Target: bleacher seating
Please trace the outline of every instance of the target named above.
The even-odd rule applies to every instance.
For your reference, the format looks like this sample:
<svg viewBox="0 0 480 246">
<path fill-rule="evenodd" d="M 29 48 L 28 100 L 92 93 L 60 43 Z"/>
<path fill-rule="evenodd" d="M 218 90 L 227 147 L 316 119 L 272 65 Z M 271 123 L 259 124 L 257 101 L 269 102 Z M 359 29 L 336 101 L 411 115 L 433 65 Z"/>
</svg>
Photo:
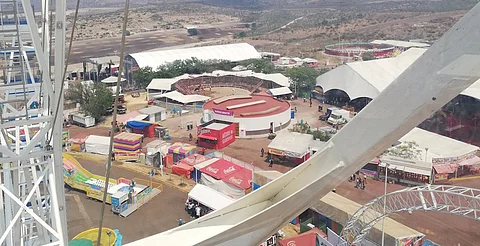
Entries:
<svg viewBox="0 0 480 246">
<path fill-rule="evenodd" d="M 207 76 L 203 77 L 199 77 L 188 79 L 184 79 L 179 81 L 175 84 L 175 88 L 181 93 L 185 95 L 198 94 L 202 94 L 197 90 L 206 89 L 212 87 L 228 87 L 239 88 L 247 90 L 252 93 L 264 85 L 264 81 L 254 77 L 239 77 L 228 75 L 229 76 L 213 77 L 209 77 Z"/>
</svg>

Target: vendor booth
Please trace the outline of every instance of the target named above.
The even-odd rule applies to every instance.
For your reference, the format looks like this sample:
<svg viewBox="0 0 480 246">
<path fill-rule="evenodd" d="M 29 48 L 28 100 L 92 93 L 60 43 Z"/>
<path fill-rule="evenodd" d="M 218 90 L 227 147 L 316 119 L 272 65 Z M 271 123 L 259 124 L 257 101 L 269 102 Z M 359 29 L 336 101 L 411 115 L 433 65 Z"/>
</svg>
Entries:
<svg viewBox="0 0 480 246">
<path fill-rule="evenodd" d="M 202 172 L 195 168 L 196 165 L 201 164 L 205 162 L 208 162 L 210 164 L 214 162 L 210 162 L 208 161 L 212 159 L 211 158 L 198 154 L 193 154 L 181 160 L 179 163 L 181 163 L 194 167 L 194 168 L 190 176 L 193 180 L 198 181 L 199 181 L 201 173 Z"/>
<path fill-rule="evenodd" d="M 98 136 L 94 135 L 90 135 L 85 141 L 85 151 L 91 153 L 99 154 L 104 155 L 108 155 L 109 151 L 110 141 L 110 137 Z"/>
<path fill-rule="evenodd" d="M 157 125 L 157 124 L 150 122 L 146 121 L 142 121 L 130 120 L 129 122 L 128 120 L 126 126 L 134 133 L 141 134 L 146 137 L 150 137 L 153 138 L 155 134 L 155 129 Z"/>
<path fill-rule="evenodd" d="M 130 161 L 132 160 L 136 161 L 140 152 L 141 152 L 143 139 L 143 135 L 132 133 L 122 132 L 115 136 L 114 137 L 113 142 L 116 160 Z"/>
<path fill-rule="evenodd" d="M 392 181 L 396 183 L 400 183 L 412 185 L 424 185 L 430 182 L 430 178 L 432 171 L 432 164 L 419 161 L 412 163 L 412 161 L 403 160 L 398 158 L 383 157 L 380 164 L 378 166 L 379 170 L 378 173 L 380 179 L 384 179 L 385 175 L 385 167 L 388 163 L 388 180 Z"/>
<path fill-rule="evenodd" d="M 166 157 L 168 153 L 168 149 L 171 145 L 170 143 L 160 140 L 155 140 L 145 145 L 143 152 L 145 153 L 146 157 L 146 164 L 154 166 L 159 167 L 160 163 L 163 163 L 164 166 L 166 166 Z"/>
<path fill-rule="evenodd" d="M 220 180 L 227 176 L 228 175 L 242 170 L 243 168 L 239 166 L 224 159 L 219 159 L 219 160 L 199 170 L 203 173 L 206 174 L 216 179 Z"/>
<path fill-rule="evenodd" d="M 251 191 L 252 183 L 252 174 L 253 174 L 251 170 L 244 168 L 238 172 L 234 172 L 224 177 L 222 180 L 223 181 L 245 191 L 245 195 L 246 194 Z"/>
<path fill-rule="evenodd" d="M 201 180 L 201 176 L 202 174 L 200 170 L 201 169 L 219 160 L 218 158 L 213 158 L 200 162 L 195 162 L 198 163 L 194 165 L 194 169 L 192 174 L 191 175 L 192 179 L 196 181 L 196 182 L 200 182 Z M 208 158 L 207 156 L 206 158 Z"/>
<path fill-rule="evenodd" d="M 204 147 L 212 149 L 222 149 L 235 141 L 235 124 L 229 122 L 214 120 L 201 125 L 197 127 L 198 139 L 198 146 Z"/>
<path fill-rule="evenodd" d="M 213 210 L 221 209 L 233 203 L 234 201 L 233 199 L 222 194 L 204 185 L 198 184 L 193 187 L 193 189 L 188 193 L 188 197 L 192 199 Z"/>
<path fill-rule="evenodd" d="M 168 153 L 173 155 L 173 162 L 176 163 L 185 158 L 196 153 L 196 146 L 184 143 L 178 142 L 170 146 L 168 150 Z"/>
<path fill-rule="evenodd" d="M 73 151 L 81 152 L 85 151 L 85 142 L 89 135 L 85 133 L 79 133 L 77 134 L 68 140 L 68 143 L 70 147 L 70 150 Z"/>
<path fill-rule="evenodd" d="M 268 146 L 268 152 L 276 163 L 290 162 L 296 165 L 300 164 L 307 160 L 310 156 L 310 146 L 314 140 L 311 134 L 304 134 L 293 132 L 283 131 L 278 134 L 272 141 Z"/>
<path fill-rule="evenodd" d="M 181 177 L 186 177 L 184 178 L 190 179 L 192 171 L 194 170 L 194 167 L 184 163 L 180 162 L 178 162 L 178 163 L 172 166 L 172 173 L 177 175 Z"/>
<path fill-rule="evenodd" d="M 164 108 L 156 106 L 152 106 L 138 110 L 141 114 L 148 115 L 146 120 L 152 122 L 156 122 L 163 121 L 167 119 L 167 110 Z"/>
</svg>

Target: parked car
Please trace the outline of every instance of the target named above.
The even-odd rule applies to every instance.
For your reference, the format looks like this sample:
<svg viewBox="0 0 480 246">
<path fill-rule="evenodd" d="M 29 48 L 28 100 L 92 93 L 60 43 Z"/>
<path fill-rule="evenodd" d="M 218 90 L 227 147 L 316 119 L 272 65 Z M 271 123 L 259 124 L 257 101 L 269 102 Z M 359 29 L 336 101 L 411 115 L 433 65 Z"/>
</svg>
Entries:
<svg viewBox="0 0 480 246">
<path fill-rule="evenodd" d="M 126 114 L 127 109 L 126 107 L 122 105 L 118 105 L 117 108 L 117 113 L 120 114 Z M 106 111 L 106 115 L 112 115 L 114 110 L 113 106 L 111 107 L 109 107 Z"/>
</svg>

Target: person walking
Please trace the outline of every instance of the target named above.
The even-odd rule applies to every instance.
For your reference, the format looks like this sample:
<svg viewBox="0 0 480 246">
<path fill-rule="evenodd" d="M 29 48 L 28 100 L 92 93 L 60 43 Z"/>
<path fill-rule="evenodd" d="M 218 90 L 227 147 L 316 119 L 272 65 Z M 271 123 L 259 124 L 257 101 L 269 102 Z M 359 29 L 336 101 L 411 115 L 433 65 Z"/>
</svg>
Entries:
<svg viewBox="0 0 480 246">
<path fill-rule="evenodd" d="M 265 152 L 264 148 L 262 148 L 261 151 L 261 157 L 263 157 Z"/>
<path fill-rule="evenodd" d="M 189 137 L 189 141 L 192 141 L 193 137 L 193 136 L 190 132 Z"/>
<path fill-rule="evenodd" d="M 181 218 L 177 220 L 178 222 L 178 226 L 182 226 L 184 223 L 184 222 Z"/>
<path fill-rule="evenodd" d="M 273 158 L 272 156 L 269 160 L 269 166 L 270 168 L 273 167 Z"/>
</svg>

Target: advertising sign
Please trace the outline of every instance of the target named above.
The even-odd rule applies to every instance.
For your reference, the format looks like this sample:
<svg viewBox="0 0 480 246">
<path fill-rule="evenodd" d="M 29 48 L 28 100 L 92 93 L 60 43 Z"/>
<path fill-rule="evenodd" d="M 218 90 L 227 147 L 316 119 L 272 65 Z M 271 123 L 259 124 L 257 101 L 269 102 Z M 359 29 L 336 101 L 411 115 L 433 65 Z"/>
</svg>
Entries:
<svg viewBox="0 0 480 246">
<path fill-rule="evenodd" d="M 213 108 L 212 109 L 215 114 L 226 116 L 233 116 L 234 114 L 234 112 L 232 111 L 219 109 Z"/>
<path fill-rule="evenodd" d="M 469 153 L 459 156 L 455 157 L 439 158 L 432 158 L 432 163 L 435 164 L 457 164 L 465 160 L 471 159 L 476 156 L 477 156 L 477 152 L 476 150 Z"/>
<path fill-rule="evenodd" d="M 269 149 L 269 153 L 275 155 L 279 156 L 283 156 L 286 154 L 282 151 L 281 151 L 274 149 Z"/>
</svg>

